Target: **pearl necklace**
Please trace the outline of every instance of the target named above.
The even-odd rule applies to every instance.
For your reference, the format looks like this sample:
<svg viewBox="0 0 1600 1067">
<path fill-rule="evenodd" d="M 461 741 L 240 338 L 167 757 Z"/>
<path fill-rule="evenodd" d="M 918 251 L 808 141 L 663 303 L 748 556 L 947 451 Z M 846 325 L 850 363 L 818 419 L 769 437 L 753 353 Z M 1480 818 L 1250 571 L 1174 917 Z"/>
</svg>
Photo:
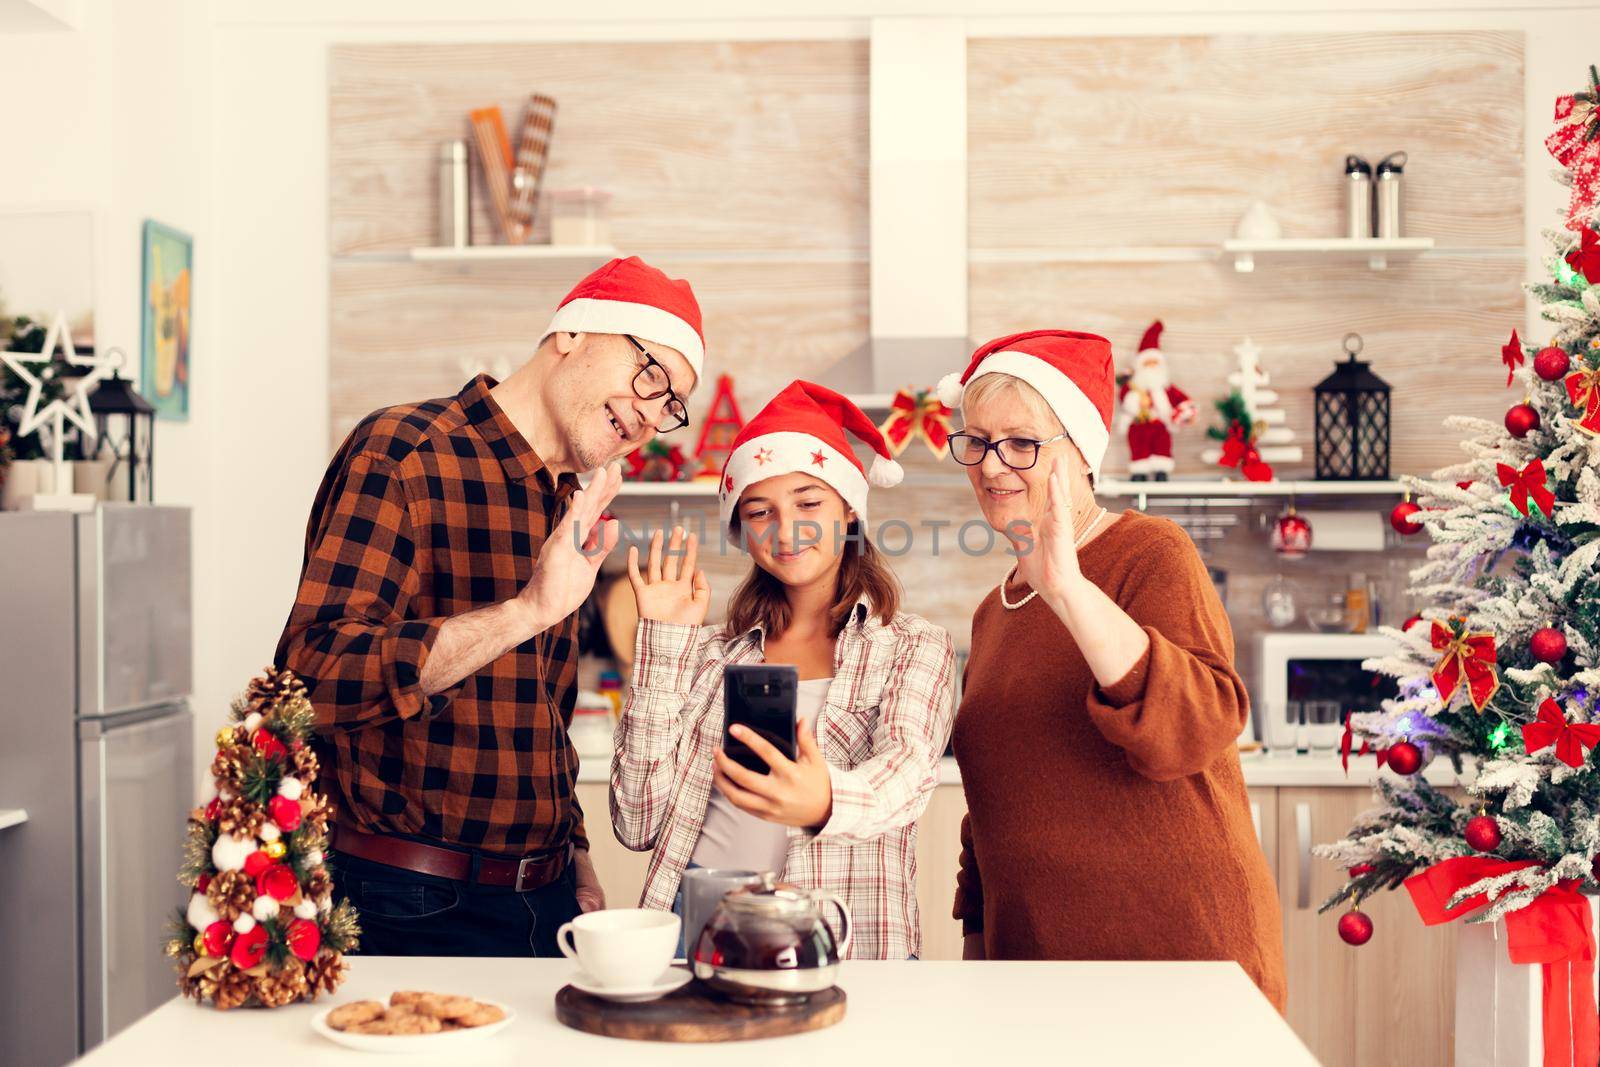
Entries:
<svg viewBox="0 0 1600 1067">
<path fill-rule="evenodd" d="M 1017 610 L 1024 606 L 1034 599 L 1038 594 L 1038 590 L 1032 590 L 1018 602 L 1014 603 L 1009 602 L 1006 597 L 1006 585 L 1018 573 L 1015 565 L 1012 570 L 1002 582 L 999 588 L 1000 600 L 1004 608 L 1008 610 Z M 1107 514 L 1107 510 L 1102 506 L 1083 532 L 1074 539 L 1074 550 L 1082 546 L 1099 523 Z"/>
</svg>

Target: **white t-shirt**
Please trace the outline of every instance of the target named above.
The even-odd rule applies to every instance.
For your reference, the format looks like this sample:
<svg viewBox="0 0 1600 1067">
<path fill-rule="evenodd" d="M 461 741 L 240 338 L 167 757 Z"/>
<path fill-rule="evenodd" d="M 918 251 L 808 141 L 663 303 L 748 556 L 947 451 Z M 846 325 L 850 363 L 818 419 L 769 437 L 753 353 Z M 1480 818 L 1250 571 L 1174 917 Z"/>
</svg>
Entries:
<svg viewBox="0 0 1600 1067">
<path fill-rule="evenodd" d="M 765 871 L 781 874 L 785 864 L 789 828 L 784 824 L 767 821 L 747 813 L 736 807 L 713 785 L 702 829 L 691 858 L 693 864 L 700 867 Z M 825 699 L 831 678 L 799 680 L 796 699 L 796 722 L 814 724 Z"/>
</svg>

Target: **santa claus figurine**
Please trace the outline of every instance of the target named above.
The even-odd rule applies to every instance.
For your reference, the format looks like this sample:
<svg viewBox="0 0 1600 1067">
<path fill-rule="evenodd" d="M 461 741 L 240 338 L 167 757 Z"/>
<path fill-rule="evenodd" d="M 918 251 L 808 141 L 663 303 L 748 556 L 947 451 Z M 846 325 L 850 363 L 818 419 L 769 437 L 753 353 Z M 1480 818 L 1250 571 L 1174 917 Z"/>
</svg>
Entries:
<svg viewBox="0 0 1600 1067">
<path fill-rule="evenodd" d="M 1122 383 L 1119 394 L 1122 424 L 1126 431 L 1130 450 L 1130 474 L 1133 481 L 1155 480 L 1164 482 L 1174 467 L 1172 433 L 1175 428 L 1192 422 L 1197 414 L 1195 405 L 1185 393 L 1171 385 L 1166 359 L 1158 346 L 1163 324 L 1158 320 L 1149 327 L 1141 340 L 1133 370 Z"/>
</svg>

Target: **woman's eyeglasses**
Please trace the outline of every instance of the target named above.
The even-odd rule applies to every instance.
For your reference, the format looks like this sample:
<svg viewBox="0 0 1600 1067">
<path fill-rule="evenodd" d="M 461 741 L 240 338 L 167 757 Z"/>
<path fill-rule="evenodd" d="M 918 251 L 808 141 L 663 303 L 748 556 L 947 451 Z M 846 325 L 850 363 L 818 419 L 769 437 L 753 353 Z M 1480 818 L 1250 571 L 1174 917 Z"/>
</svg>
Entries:
<svg viewBox="0 0 1600 1067">
<path fill-rule="evenodd" d="M 948 440 L 951 457 L 964 466 L 978 466 L 983 462 L 989 451 L 994 450 L 1003 464 L 1014 470 L 1026 470 L 1034 467 L 1043 446 L 1068 437 L 1064 432 L 1044 440 L 1014 437 L 992 442 L 982 437 L 962 432 L 950 434 Z"/>
<path fill-rule="evenodd" d="M 667 433 L 680 429 L 688 424 L 687 410 L 684 404 L 671 389 L 669 376 L 663 367 L 635 337 L 624 334 L 626 338 L 644 359 L 644 363 L 633 377 L 632 388 L 638 398 L 648 400 L 667 398 L 658 432 Z"/>
</svg>

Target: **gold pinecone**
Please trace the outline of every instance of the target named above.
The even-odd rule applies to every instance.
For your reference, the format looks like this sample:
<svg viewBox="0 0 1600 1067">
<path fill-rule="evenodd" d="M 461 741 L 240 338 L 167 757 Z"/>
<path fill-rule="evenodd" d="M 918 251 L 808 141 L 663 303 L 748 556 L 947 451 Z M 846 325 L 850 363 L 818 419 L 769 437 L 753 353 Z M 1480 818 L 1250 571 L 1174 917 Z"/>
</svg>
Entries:
<svg viewBox="0 0 1600 1067">
<path fill-rule="evenodd" d="M 255 993 L 263 1005 L 269 1008 L 277 1007 L 297 1001 L 308 994 L 308 983 L 301 962 L 291 956 L 280 968 L 255 978 Z"/>
<path fill-rule="evenodd" d="M 341 954 L 323 951 L 305 966 L 305 975 L 311 999 L 314 999 L 320 993 L 332 994 L 344 979 L 348 966 Z"/>
<path fill-rule="evenodd" d="M 319 764 L 311 745 L 305 745 L 293 752 L 293 772 L 296 777 L 300 778 L 307 789 L 314 788 L 318 778 Z"/>
<path fill-rule="evenodd" d="M 332 880 L 325 867 L 317 867 L 305 876 L 303 884 L 303 895 L 315 901 L 319 901 L 332 892 L 333 887 Z"/>
<path fill-rule="evenodd" d="M 323 837 L 327 835 L 331 813 L 331 809 L 325 797 L 316 794 L 310 801 L 311 805 L 302 815 L 302 826 L 307 828 L 317 836 Z"/>
<path fill-rule="evenodd" d="M 277 707 L 291 700 L 307 698 L 307 691 L 304 685 L 292 671 L 269 666 L 261 676 L 251 680 L 245 692 L 245 700 L 248 710 L 259 712 L 264 716 Z"/>
<path fill-rule="evenodd" d="M 241 914 L 249 911 L 256 895 L 254 886 L 249 878 L 240 871 L 226 871 L 214 876 L 206 891 L 208 901 L 221 919 L 231 923 Z"/>
<path fill-rule="evenodd" d="M 255 979 L 239 970 L 230 963 L 218 965 L 199 976 L 200 999 L 211 999 L 219 1010 L 227 1010 L 241 1006 L 248 1002 L 255 991 Z"/>
<path fill-rule="evenodd" d="M 232 834 L 244 838 L 257 837 L 267 817 L 260 806 L 242 797 L 236 796 L 220 806 L 217 824 L 218 834 Z"/>
<path fill-rule="evenodd" d="M 235 794 L 239 794 L 244 764 L 251 754 L 252 750 L 248 744 L 233 744 L 219 748 L 211 766 L 211 773 L 219 788 L 226 787 Z"/>
</svg>

